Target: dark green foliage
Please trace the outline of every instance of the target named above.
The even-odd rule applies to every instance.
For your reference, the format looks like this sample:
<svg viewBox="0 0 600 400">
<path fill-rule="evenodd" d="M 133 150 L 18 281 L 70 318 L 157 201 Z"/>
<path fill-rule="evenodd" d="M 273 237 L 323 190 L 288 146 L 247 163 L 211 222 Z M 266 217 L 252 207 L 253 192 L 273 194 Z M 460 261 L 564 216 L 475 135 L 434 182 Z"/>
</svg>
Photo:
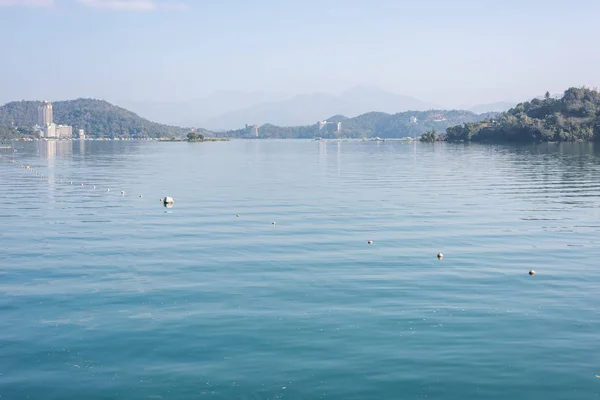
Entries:
<svg viewBox="0 0 600 400">
<path fill-rule="evenodd" d="M 438 132 L 434 129 L 432 129 L 432 130 L 425 133 L 420 137 L 420 141 L 425 142 L 434 142 L 438 141 Z"/>
<path fill-rule="evenodd" d="M 101 100 L 87 99 L 53 102 L 53 121 L 58 124 L 71 125 L 75 133 L 79 129 L 84 129 L 87 135 L 91 137 L 164 137 L 173 136 L 177 137 L 185 135 L 187 129 L 154 123 L 140 117 L 134 113 Z M 31 127 L 37 123 L 37 109 L 41 102 L 35 101 L 21 101 L 19 102 L 12 102 L 0 107 L 0 125 Z"/>
<path fill-rule="evenodd" d="M 187 135 L 188 142 L 189 141 L 202 141 L 204 140 L 204 136 L 203 135 L 196 132 L 189 132 Z"/>
<path fill-rule="evenodd" d="M 568 88 L 561 99 L 554 99 L 547 93 L 543 100 L 535 99 L 529 102 L 522 103 L 495 118 L 447 128 L 447 140 L 484 141 L 520 141 L 524 142 L 539 141 L 571 141 L 600 139 L 600 93 L 594 90 L 583 88 Z"/>
<path fill-rule="evenodd" d="M 17 129 L 11 126 L 4 126 L 0 125 L 0 138 L 3 139 L 11 139 L 19 137 L 20 135 Z"/>
</svg>

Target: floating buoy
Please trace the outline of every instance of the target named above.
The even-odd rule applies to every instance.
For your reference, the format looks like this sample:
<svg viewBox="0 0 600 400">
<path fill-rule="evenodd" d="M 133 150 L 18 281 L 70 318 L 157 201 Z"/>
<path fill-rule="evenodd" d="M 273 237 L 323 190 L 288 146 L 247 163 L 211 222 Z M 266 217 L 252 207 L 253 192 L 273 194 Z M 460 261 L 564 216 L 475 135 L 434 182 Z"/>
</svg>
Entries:
<svg viewBox="0 0 600 400">
<path fill-rule="evenodd" d="M 121 193 L 123 197 L 125 193 L 125 192 L 123 190 Z"/>
<path fill-rule="evenodd" d="M 81 185 L 82 186 L 84 186 L 83 182 Z"/>
<path fill-rule="evenodd" d="M 437 258 L 440 260 L 444 259 L 443 258 L 443 254 L 441 252 L 437 254 Z"/>
<path fill-rule="evenodd" d="M 239 214 L 236 214 L 236 218 L 239 218 Z"/>
<path fill-rule="evenodd" d="M 93 189 L 96 189 L 96 186 L 94 184 Z"/>
<path fill-rule="evenodd" d="M 368 242 L 369 245 L 372 245 L 373 243 L 372 239 L 371 241 L 370 239 Z"/>
<path fill-rule="evenodd" d="M 141 193 L 139 196 L 139 198 L 142 198 L 143 197 Z"/>
<path fill-rule="evenodd" d="M 69 184 L 72 184 L 74 182 L 70 181 Z"/>
<path fill-rule="evenodd" d="M 533 270 L 530 270 L 529 273 L 530 276 L 533 276 L 537 273 Z"/>
</svg>

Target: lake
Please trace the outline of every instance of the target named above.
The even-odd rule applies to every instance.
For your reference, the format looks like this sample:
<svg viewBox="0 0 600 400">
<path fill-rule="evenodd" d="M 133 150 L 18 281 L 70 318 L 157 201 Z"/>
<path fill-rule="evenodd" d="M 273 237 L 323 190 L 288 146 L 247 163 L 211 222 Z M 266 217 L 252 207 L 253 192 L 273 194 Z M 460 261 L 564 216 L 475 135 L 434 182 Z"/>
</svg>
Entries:
<svg viewBox="0 0 600 400">
<path fill-rule="evenodd" d="M 0 214 L 0 399 L 410 399 L 600 399 L 600 146 L 587 143 L 516 146 L 397 142 L 236 140 L 210 143 L 167 143 L 134 141 L 15 142 L 15 149 L 0 149 L 0 186 L 3 204 Z M 166 209 L 158 199 L 173 196 L 175 205 Z"/>
</svg>

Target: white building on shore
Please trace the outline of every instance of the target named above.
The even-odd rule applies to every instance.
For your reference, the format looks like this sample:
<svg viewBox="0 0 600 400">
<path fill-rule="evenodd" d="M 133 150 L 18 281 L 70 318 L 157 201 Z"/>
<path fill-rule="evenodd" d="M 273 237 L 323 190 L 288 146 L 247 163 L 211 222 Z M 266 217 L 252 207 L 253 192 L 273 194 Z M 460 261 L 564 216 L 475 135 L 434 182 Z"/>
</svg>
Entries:
<svg viewBox="0 0 600 400">
<path fill-rule="evenodd" d="M 72 137 L 72 127 L 65 125 L 58 125 L 54 124 L 53 119 L 53 110 L 52 105 L 49 101 L 44 101 L 40 107 L 38 107 L 38 125 L 42 138 L 63 138 L 67 139 Z"/>
</svg>

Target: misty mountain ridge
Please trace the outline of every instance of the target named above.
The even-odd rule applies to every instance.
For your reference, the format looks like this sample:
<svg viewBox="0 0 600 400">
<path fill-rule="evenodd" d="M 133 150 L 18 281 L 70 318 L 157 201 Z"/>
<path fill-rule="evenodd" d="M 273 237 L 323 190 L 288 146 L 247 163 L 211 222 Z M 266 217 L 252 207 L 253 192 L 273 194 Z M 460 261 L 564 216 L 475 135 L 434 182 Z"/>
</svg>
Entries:
<svg viewBox="0 0 600 400">
<path fill-rule="evenodd" d="M 351 118 L 371 111 L 385 112 L 390 114 L 408 111 L 422 111 L 434 109 L 451 109 L 455 107 L 445 107 L 409 96 L 397 94 L 374 86 L 358 85 L 338 94 L 320 92 L 291 95 L 276 92 L 260 91 L 249 92 L 234 90 L 217 91 L 205 97 L 185 101 L 159 102 L 120 101 L 123 106 L 148 119 L 171 125 L 198 127 L 219 131 L 237 129 L 247 124 L 263 125 L 268 123 L 281 126 L 293 126 L 311 124 L 324 119 L 329 115 L 344 115 Z M 516 102 L 499 101 L 493 103 L 460 107 L 478 114 L 489 112 L 503 112 L 515 106 Z"/>
<path fill-rule="evenodd" d="M 283 101 L 267 102 L 228 112 L 210 119 L 198 124 L 208 129 L 217 130 L 238 128 L 248 124 L 262 125 L 268 123 L 283 126 L 293 126 L 311 124 L 323 119 L 328 115 L 343 115 L 352 117 L 372 111 L 395 113 L 409 110 L 422 111 L 441 107 L 435 104 L 426 102 L 413 97 L 396 94 L 374 87 L 358 86 L 337 95 L 325 93 L 300 94 Z"/>
<path fill-rule="evenodd" d="M 422 110 L 440 107 L 411 97 L 399 95 L 374 87 L 364 86 L 357 86 L 338 95 L 327 93 L 300 94 L 291 96 L 280 93 L 261 91 L 252 92 L 236 91 L 219 91 L 205 97 L 184 101 L 160 102 L 128 101 L 118 101 L 125 107 L 146 118 L 164 123 L 182 126 L 204 127 L 215 130 L 222 130 L 238 128 L 247 124 L 262 124 L 271 122 L 283 125 L 292 125 L 310 123 L 322 119 L 329 114 L 341 113 L 354 116 L 376 109 L 392 113 L 409 110 Z"/>
<path fill-rule="evenodd" d="M 117 101 L 123 106 L 146 118 L 164 123 L 181 126 L 203 126 L 203 121 L 234 110 L 241 109 L 264 103 L 285 100 L 290 96 L 280 93 L 261 91 L 251 92 L 228 90 L 214 92 L 208 96 L 182 101 L 166 101 L 162 102 L 140 101 Z"/>
</svg>

